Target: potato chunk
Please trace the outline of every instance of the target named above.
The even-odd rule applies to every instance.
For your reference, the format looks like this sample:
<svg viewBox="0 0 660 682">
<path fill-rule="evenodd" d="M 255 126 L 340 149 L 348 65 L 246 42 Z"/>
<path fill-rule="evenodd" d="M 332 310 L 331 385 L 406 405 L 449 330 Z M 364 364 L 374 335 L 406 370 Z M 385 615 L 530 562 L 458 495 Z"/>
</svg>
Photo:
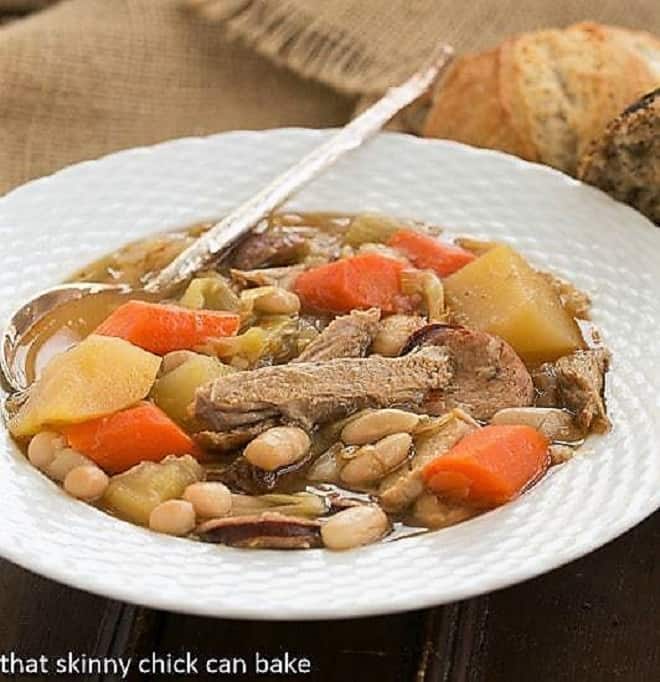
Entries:
<svg viewBox="0 0 660 682">
<path fill-rule="evenodd" d="M 557 294 L 546 280 L 530 266 L 524 258 L 508 246 L 501 245 L 491 250 L 444 281 L 446 298 L 450 309 L 467 325 L 501 337 L 509 343 L 527 363 L 537 363 L 551 361 L 585 346 L 577 323 L 564 309 Z"/>
<path fill-rule="evenodd" d="M 170 456 L 159 462 L 144 462 L 119 475 L 113 476 L 102 499 L 102 504 L 121 518 L 142 525 L 147 525 L 150 515 L 154 508 L 164 501 L 181 497 L 187 486 L 203 479 L 203 468 L 190 454 L 179 457 Z"/>
<path fill-rule="evenodd" d="M 189 411 L 189 407 L 194 400 L 197 389 L 224 374 L 233 373 L 234 369 L 222 363 L 216 358 L 199 354 L 191 357 L 180 365 L 157 380 L 152 391 L 152 397 L 155 403 L 172 419 L 184 427 L 190 427 L 194 425 L 194 420 Z"/>
<path fill-rule="evenodd" d="M 160 358 L 119 338 L 91 335 L 75 347 L 54 357 L 45 368 L 41 377 L 33 386 L 29 397 L 9 423 L 9 429 L 16 438 L 35 434 L 45 425 L 58 425 L 82 422 L 116 412 L 136 403 L 148 394 L 153 384 L 161 362 Z"/>
</svg>

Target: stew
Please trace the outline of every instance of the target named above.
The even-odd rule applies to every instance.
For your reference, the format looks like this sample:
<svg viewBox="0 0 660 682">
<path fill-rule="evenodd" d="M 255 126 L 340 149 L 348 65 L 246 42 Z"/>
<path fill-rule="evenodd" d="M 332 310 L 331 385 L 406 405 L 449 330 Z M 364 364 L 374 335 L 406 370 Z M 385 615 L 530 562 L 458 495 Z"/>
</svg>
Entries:
<svg viewBox="0 0 660 682">
<path fill-rule="evenodd" d="M 15 396 L 8 426 L 32 464 L 73 496 L 154 531 L 245 548 L 346 549 L 452 525 L 516 498 L 542 478 L 549 466 L 567 461 L 591 433 L 609 430 L 603 391 L 610 356 L 588 323 L 590 299 L 570 283 L 535 267 L 511 245 L 450 237 L 434 226 L 372 214 L 273 214 L 228 255 L 162 300 L 115 295 L 75 302 L 76 311 L 57 310 L 33 328 L 23 348 L 27 375 L 35 379 L 27 395 Z M 137 284 L 169 262 L 207 228 L 203 225 L 134 243 L 80 270 L 72 279 Z"/>
</svg>

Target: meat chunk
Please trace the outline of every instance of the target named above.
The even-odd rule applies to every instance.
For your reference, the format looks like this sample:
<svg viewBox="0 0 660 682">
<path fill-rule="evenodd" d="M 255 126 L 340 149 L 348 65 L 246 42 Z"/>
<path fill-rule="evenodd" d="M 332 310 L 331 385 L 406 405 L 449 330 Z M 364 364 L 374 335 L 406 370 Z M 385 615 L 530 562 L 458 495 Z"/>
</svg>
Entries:
<svg viewBox="0 0 660 682">
<path fill-rule="evenodd" d="M 318 521 L 288 516 L 275 512 L 265 512 L 260 515 L 255 515 L 213 519 L 199 526 L 196 531 L 201 539 L 208 542 L 219 543 L 241 548 L 303 549 L 322 546 L 320 530 L 321 525 Z"/>
<path fill-rule="evenodd" d="M 534 404 L 538 407 L 555 407 L 560 406 L 561 402 L 559 396 L 559 391 L 555 367 L 555 363 L 545 363 L 531 373 L 536 393 Z"/>
<path fill-rule="evenodd" d="M 380 318 L 380 309 L 374 308 L 366 311 L 353 311 L 348 315 L 339 317 L 329 324 L 317 338 L 308 345 L 293 362 L 325 361 L 340 358 L 364 357 L 377 332 Z"/>
<path fill-rule="evenodd" d="M 222 452 L 230 452 L 244 445 L 265 431 L 277 425 L 276 420 L 263 420 L 263 421 L 223 432 L 207 431 L 202 431 L 194 435 L 194 439 L 204 448 L 211 451 Z"/>
<path fill-rule="evenodd" d="M 307 241 L 304 236 L 285 229 L 273 229 L 264 232 L 251 234 L 235 249 L 232 260 L 234 267 L 243 270 L 247 270 L 269 266 L 285 266 L 301 261 L 307 253 L 308 249 Z"/>
<path fill-rule="evenodd" d="M 557 361 L 554 367 L 561 404 L 567 409 L 574 413 L 578 425 L 586 430 L 590 429 L 602 433 L 608 431 L 611 425 L 606 413 L 604 398 L 605 374 L 609 366 L 610 354 L 603 348 L 594 350 L 578 351 Z"/>
<path fill-rule="evenodd" d="M 552 287 L 559 297 L 564 308 L 570 315 L 578 319 L 586 320 L 590 319 L 591 298 L 588 294 L 582 291 L 566 280 L 550 272 L 538 272 Z"/>
<path fill-rule="evenodd" d="M 585 432 L 592 430 L 605 433 L 610 427 L 610 422 L 607 418 L 604 397 L 605 376 L 609 363 L 610 355 L 607 350 L 601 348 L 575 352 L 560 359 L 554 363 L 545 363 L 532 375 L 537 395 L 534 403 L 540 407 L 563 407 L 574 414 L 577 426 Z"/>
<path fill-rule="evenodd" d="M 240 455 L 224 468 L 216 468 L 211 471 L 207 472 L 207 479 L 221 481 L 233 490 L 239 490 L 251 495 L 256 495 L 273 491 L 282 482 L 293 477 L 309 463 L 311 455 L 306 456 L 290 465 L 281 467 L 272 471 L 267 471 L 251 464 L 244 456 Z M 221 438 L 224 434 L 220 432 L 216 435 Z"/>
<path fill-rule="evenodd" d="M 196 416 L 213 429 L 222 431 L 264 419 L 279 416 L 308 428 L 318 424 L 338 419 L 358 410 L 370 407 L 414 406 L 421 404 L 430 391 L 445 388 L 452 378 L 452 370 L 448 352 L 444 349 L 429 347 L 399 358 L 383 358 L 375 356 L 356 359 L 339 359 L 315 363 L 301 363 L 261 368 L 229 375 L 198 390 L 195 405 Z"/>
<path fill-rule="evenodd" d="M 426 326 L 414 334 L 409 341 L 404 352 L 416 347 L 431 345 L 449 350 L 453 371 L 452 381 L 440 391 L 434 392 L 423 406 L 424 411 L 433 414 L 442 414 L 454 408 L 464 409 L 476 419 L 488 420 L 498 411 L 507 407 L 521 407 L 531 405 L 535 396 L 532 379 L 523 362 L 511 347 L 501 339 L 486 333 L 465 328 L 435 324 Z"/>
</svg>

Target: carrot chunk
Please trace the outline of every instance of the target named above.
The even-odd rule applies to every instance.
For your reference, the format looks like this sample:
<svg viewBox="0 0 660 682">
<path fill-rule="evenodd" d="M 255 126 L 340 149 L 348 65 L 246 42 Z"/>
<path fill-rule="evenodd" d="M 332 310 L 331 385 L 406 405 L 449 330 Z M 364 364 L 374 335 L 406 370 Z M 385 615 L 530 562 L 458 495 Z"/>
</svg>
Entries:
<svg viewBox="0 0 660 682">
<path fill-rule="evenodd" d="M 426 486 L 433 492 L 450 500 L 464 502 L 483 507 L 492 507 L 500 505 L 519 495 L 526 487 L 540 478 L 545 472 L 549 464 L 548 439 L 532 427 L 521 425 L 491 425 L 468 434 L 446 453 L 436 458 L 424 467 L 423 476 Z"/>
<path fill-rule="evenodd" d="M 108 473 L 120 473 L 143 461 L 159 461 L 169 454 L 180 455 L 185 454 L 200 455 L 199 449 L 191 438 L 163 412 L 152 403 L 142 402 L 136 406 L 107 416 L 65 427 L 62 431 L 72 448 L 84 454 Z"/>
<path fill-rule="evenodd" d="M 400 275 L 405 266 L 402 262 L 377 254 L 365 254 L 343 259 L 308 270 L 299 275 L 294 284 L 294 290 L 306 308 L 315 310 L 342 313 L 357 309 L 379 308 L 385 312 L 394 312 L 409 308 L 409 303 L 401 289 Z"/>
<path fill-rule="evenodd" d="M 394 233 L 388 241 L 388 245 L 404 254 L 418 269 L 428 269 L 432 270 L 441 277 L 447 277 L 472 261 L 476 258 L 474 254 L 457 246 L 441 242 L 435 238 L 410 229 L 401 229 Z"/>
<path fill-rule="evenodd" d="M 239 327 L 240 319 L 238 315 L 218 311 L 194 310 L 176 306 L 138 301 L 129 301 L 118 308 L 95 330 L 95 334 L 122 338 L 137 346 L 154 353 L 162 355 L 175 350 L 191 349 L 211 338 L 229 336 L 235 334 Z"/>
</svg>

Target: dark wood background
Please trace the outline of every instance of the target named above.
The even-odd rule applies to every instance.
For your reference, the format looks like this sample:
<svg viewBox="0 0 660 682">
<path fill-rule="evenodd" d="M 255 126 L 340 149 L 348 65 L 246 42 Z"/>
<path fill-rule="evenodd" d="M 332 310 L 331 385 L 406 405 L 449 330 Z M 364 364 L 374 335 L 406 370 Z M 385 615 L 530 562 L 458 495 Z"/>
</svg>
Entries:
<svg viewBox="0 0 660 682">
<path fill-rule="evenodd" d="M 92 656 L 142 656 L 191 653 L 200 657 L 253 657 L 255 651 L 271 657 L 288 653 L 311 659 L 312 673 L 294 678 L 327 682 L 377 681 L 383 682 L 658 682 L 660 678 L 660 512 L 627 534 L 587 557 L 534 580 L 492 594 L 429 610 L 375 618 L 309 623 L 247 622 L 186 616 L 134 607 L 61 586 L 4 562 L 0 562 L 0 653 L 12 651 L 23 657 L 46 655 L 54 659 L 71 651 Z M 18 676 L 12 679 L 49 680 L 49 676 Z M 250 674 L 231 679 L 258 680 L 267 677 Z M 105 682 L 113 677 L 87 676 L 83 679 Z M 133 673 L 129 680 L 153 679 Z"/>
</svg>

